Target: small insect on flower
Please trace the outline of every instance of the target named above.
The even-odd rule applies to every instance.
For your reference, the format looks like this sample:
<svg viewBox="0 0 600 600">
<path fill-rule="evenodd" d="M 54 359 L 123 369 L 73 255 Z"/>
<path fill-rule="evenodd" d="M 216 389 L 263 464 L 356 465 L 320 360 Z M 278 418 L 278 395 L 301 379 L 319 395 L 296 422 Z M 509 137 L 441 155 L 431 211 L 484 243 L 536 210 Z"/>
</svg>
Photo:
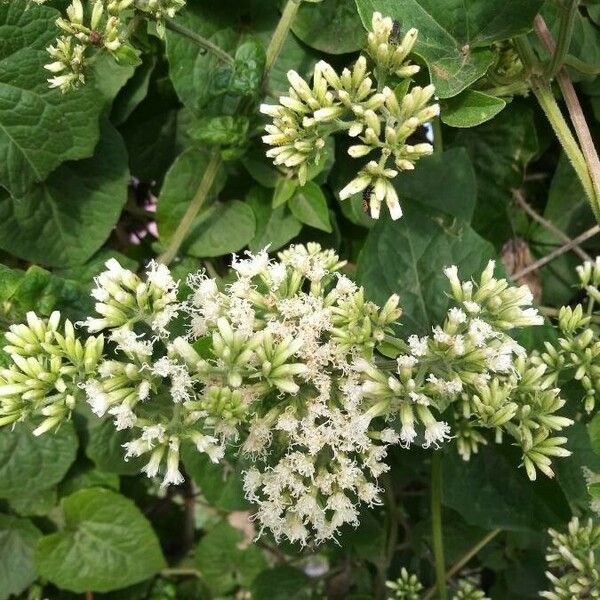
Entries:
<svg viewBox="0 0 600 600">
<path fill-rule="evenodd" d="M 371 197 L 373 190 L 373 185 L 368 185 L 363 192 L 362 199 L 362 208 L 365 214 L 369 215 L 370 211 L 370 205 Z"/>
<path fill-rule="evenodd" d="M 400 40 L 401 30 L 401 22 L 398 20 L 394 20 L 393 23 L 392 29 L 390 35 L 390 40 L 393 44 L 397 44 Z"/>
</svg>

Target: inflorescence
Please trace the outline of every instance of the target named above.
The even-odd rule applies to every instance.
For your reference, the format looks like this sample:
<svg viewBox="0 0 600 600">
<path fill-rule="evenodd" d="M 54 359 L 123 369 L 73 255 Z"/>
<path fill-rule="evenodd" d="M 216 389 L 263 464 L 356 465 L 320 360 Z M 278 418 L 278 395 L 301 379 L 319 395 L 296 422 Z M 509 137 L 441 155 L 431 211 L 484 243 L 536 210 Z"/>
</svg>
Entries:
<svg viewBox="0 0 600 600">
<path fill-rule="evenodd" d="M 348 155 L 358 159 L 369 155 L 370 159 L 352 180 L 340 192 L 341 201 L 362 192 L 373 218 L 379 218 L 381 204 L 385 201 L 393 219 L 399 219 L 403 213 L 392 181 L 400 171 L 412 170 L 417 159 L 432 153 L 433 147 L 428 143 L 408 144 L 408 139 L 421 126 L 439 115 L 439 105 L 431 102 L 435 86 L 410 86 L 409 81 L 421 68 L 407 60 L 419 33 L 413 28 L 400 37 L 392 19 L 375 12 L 372 19 L 372 29 L 368 34 L 365 55 L 361 55 L 351 68 L 344 68 L 340 75 L 324 60 L 315 65 L 311 87 L 296 71 L 288 71 L 289 95 L 280 97 L 277 105 L 262 104 L 261 111 L 271 117 L 263 141 L 273 147 L 266 152 L 275 164 L 298 178 L 301 185 L 307 180 L 309 169 L 324 159 L 326 140 L 332 134 L 343 131 L 357 143 L 349 147 Z"/>
<path fill-rule="evenodd" d="M 50 87 L 66 92 L 85 83 L 86 70 L 91 60 L 90 52 L 106 51 L 119 62 L 127 63 L 137 61 L 137 53 L 128 42 L 130 32 L 128 26 L 136 13 L 142 14 L 156 21 L 159 33 L 164 32 L 164 18 L 172 18 L 185 4 L 185 0 L 91 0 L 84 5 L 81 0 L 73 0 L 67 8 L 65 16 L 59 17 L 56 22 L 57 26 L 62 33 L 56 40 L 55 44 L 48 47 L 47 51 L 53 61 L 44 66 L 54 76 L 48 79 Z"/>
<path fill-rule="evenodd" d="M 344 264 L 335 253 L 314 243 L 292 246 L 272 260 L 265 251 L 232 260 L 234 280 L 224 285 L 201 272 L 189 276 L 187 298 L 183 298 L 167 267 L 151 262 L 143 278 L 109 260 L 93 291 L 97 315 L 82 323 L 92 335 L 83 342 L 76 339 L 73 326 L 55 313 L 46 321 L 29 313 L 26 324 L 12 326 L 6 336 L 11 364 L 0 370 L 0 424 L 33 419 L 37 435 L 58 426 L 83 399 L 98 417 L 111 418 L 116 429 L 129 431 L 130 439 L 125 445 L 125 458 L 146 456 L 144 471 L 150 478 L 161 474 L 163 487 L 183 482 L 179 454 L 184 445 L 204 453 L 215 463 L 223 461 L 227 450 L 236 451 L 245 470 L 243 484 L 247 497 L 257 505 L 256 516 L 260 529 L 301 544 L 333 538 L 344 524 L 358 525 L 360 504 L 380 504 L 379 476 L 389 469 L 385 461 L 388 445 L 438 447 L 456 437 L 459 453 L 466 459 L 487 441 L 486 430 L 499 442 L 506 434 L 521 447 L 527 473 L 533 480 L 538 469 L 552 477 L 551 460 L 566 455 L 565 438 L 553 435 L 572 421 L 556 414 L 564 403 L 546 375 L 546 365 L 535 363 L 507 331 L 542 323 L 527 287 L 514 287 L 493 276 L 494 265 L 491 261 L 477 283 L 460 281 L 456 267 L 446 269 L 454 302 L 444 321 L 425 336 L 395 337 L 393 328 L 401 315 L 398 296 L 392 295 L 381 309 L 365 298 L 365 291 L 340 271 Z M 395 360 L 377 351 L 383 341 L 397 348 Z"/>
</svg>

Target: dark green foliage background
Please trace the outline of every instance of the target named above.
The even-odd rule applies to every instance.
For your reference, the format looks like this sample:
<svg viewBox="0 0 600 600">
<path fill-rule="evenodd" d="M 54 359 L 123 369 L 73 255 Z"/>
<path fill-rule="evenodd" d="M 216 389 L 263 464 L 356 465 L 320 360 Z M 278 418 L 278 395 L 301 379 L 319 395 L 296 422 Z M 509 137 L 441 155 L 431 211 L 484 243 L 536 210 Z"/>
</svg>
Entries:
<svg viewBox="0 0 600 600">
<path fill-rule="evenodd" d="M 25 10 L 24 0 L 0 4 L 0 266 L 0 334 L 31 310 L 46 316 L 57 309 L 77 321 L 93 310 L 88 293 L 93 279 L 111 256 L 135 271 L 165 249 L 205 171 L 211 150 L 218 147 L 224 160 L 205 206 L 195 221 L 173 268 L 178 277 L 207 264 L 221 276 L 227 273 L 229 253 L 313 240 L 338 250 L 371 299 L 381 303 L 392 293 L 399 293 L 404 310 L 403 333 L 425 333 L 449 308 L 442 268 L 456 263 L 465 277 L 476 273 L 514 237 L 525 239 L 534 257 L 546 254 L 561 241 L 526 217 L 511 201 L 513 189 L 521 188 L 531 206 L 573 238 L 594 224 L 582 190 L 533 97 L 502 97 L 482 92 L 481 82 L 494 60 L 495 44 L 530 31 L 534 17 L 541 8 L 554 32 L 558 20 L 551 2 L 528 0 L 332 0 L 302 5 L 278 60 L 265 82 L 261 82 L 265 51 L 281 13 L 278 0 L 190 0 L 177 20 L 219 45 L 236 59 L 231 68 L 171 31 L 163 42 L 142 22 L 132 39 L 142 54 L 138 68 L 117 66 L 108 56 L 97 59 L 86 87 L 63 96 L 45 84 L 46 47 L 56 36 L 55 20 L 65 1 Z M 383 580 L 396 578 L 402 565 L 419 574 L 427 586 L 433 583 L 429 506 L 429 455 L 420 449 L 391 451 L 390 489 L 396 503 L 365 511 L 359 529 L 346 531 L 338 542 L 304 550 L 277 544 L 266 535 L 256 543 L 245 524 L 251 507 L 244 498 L 234 456 L 225 470 L 186 447 L 182 456 L 189 480 L 184 489 L 165 492 L 139 473 L 140 463 L 122 461 L 124 435 L 82 409 L 56 433 L 34 439 L 28 425 L 0 430 L 0 598 L 81 598 L 86 591 L 104 599 L 235 598 L 240 589 L 250 590 L 254 600 L 323 598 L 361 600 L 381 595 Z M 419 30 L 415 59 L 425 67 L 418 81 L 426 84 L 428 71 L 441 102 L 444 150 L 420 161 L 415 171 L 398 177 L 395 183 L 405 212 L 403 220 L 371 222 L 356 199 L 340 204 L 337 193 L 357 172 L 340 139 L 328 147 L 328 156 L 302 188 L 271 167 L 259 137 L 265 122 L 256 109 L 265 96 L 273 99 L 287 90 L 286 71 L 293 68 L 306 77 L 321 57 L 340 67 L 355 59 L 375 9 Z M 489 531 L 503 529 L 469 566 L 480 568 L 488 595 L 499 600 L 534 598 L 543 585 L 545 528 L 563 526 L 572 514 L 586 515 L 590 505 L 581 467 L 600 470 L 600 415 L 586 426 L 579 414 L 579 396 L 566 388 L 567 414 L 580 421 L 567 431 L 572 457 L 558 462 L 556 479 L 529 483 L 513 452 L 489 445 L 465 464 L 450 443 L 445 450 L 444 523 L 447 562 L 451 564 Z M 565 254 L 540 270 L 543 305 L 556 306 L 576 300 L 573 254 Z M 590 64 L 600 61 L 599 7 L 590 0 L 578 12 L 571 53 Z M 592 133 L 598 133 L 600 79 L 573 74 Z M 157 199 L 156 213 L 144 210 L 150 194 Z M 390 531 L 398 530 L 397 546 L 389 547 Z M 598 253 L 597 240 L 585 246 L 591 255 Z"/>
</svg>

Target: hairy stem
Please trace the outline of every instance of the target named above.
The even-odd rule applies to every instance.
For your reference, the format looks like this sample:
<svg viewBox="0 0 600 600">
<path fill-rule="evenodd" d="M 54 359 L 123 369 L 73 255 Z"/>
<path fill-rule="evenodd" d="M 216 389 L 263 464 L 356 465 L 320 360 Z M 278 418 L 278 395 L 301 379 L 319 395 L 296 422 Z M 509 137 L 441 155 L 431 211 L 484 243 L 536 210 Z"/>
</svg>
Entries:
<svg viewBox="0 0 600 600">
<path fill-rule="evenodd" d="M 221 163 L 220 153 L 217 149 L 213 154 L 211 158 L 197 190 L 177 228 L 172 236 L 167 248 L 158 260 L 162 263 L 166 265 L 170 264 L 177 254 L 192 224 L 199 212 L 205 201 L 207 196 L 211 189 L 218 173 Z"/>
<path fill-rule="evenodd" d="M 600 209 L 586 160 L 560 110 L 549 84 L 541 74 L 541 68 L 526 37 L 521 35 L 513 40 L 525 67 L 530 72 L 531 88 L 554 131 L 561 145 L 581 182 L 596 218 L 600 221 Z"/>
<path fill-rule="evenodd" d="M 431 507 L 432 529 L 432 537 L 436 579 L 436 587 L 439 600 L 446 600 L 447 596 L 446 591 L 445 565 L 442 526 L 442 487 L 443 483 L 442 460 L 442 452 L 438 450 L 433 453 L 431 467 Z"/>
<path fill-rule="evenodd" d="M 288 0 L 283 10 L 282 14 L 266 52 L 265 70 L 263 76 L 264 82 L 268 77 L 270 71 L 277 59 L 299 8 L 301 0 Z"/>
<path fill-rule="evenodd" d="M 561 89 L 570 118 L 574 128 L 591 181 L 594 195 L 594 201 L 592 205 L 596 218 L 600 221 L 600 159 L 597 152 L 580 103 L 573 84 L 566 70 L 562 68 L 556 73 L 556 79 Z M 548 51 L 556 55 L 558 48 L 555 44 L 551 34 L 542 18 L 539 14 L 534 21 L 534 28 L 538 36 Z"/>
<path fill-rule="evenodd" d="M 166 28 L 181 35 L 214 55 L 220 60 L 230 65 L 234 64 L 234 58 L 218 46 L 206 38 L 198 34 L 194 31 L 178 23 L 176 20 L 168 18 L 165 21 Z"/>
<path fill-rule="evenodd" d="M 578 9 L 579 0 L 567 0 L 562 12 L 560 22 L 560 27 L 556 47 L 553 52 L 552 57 L 547 70 L 547 75 L 551 78 L 555 76 L 562 67 L 571 42 L 575 17 Z M 539 19 L 543 18 L 538 15 Z"/>
</svg>

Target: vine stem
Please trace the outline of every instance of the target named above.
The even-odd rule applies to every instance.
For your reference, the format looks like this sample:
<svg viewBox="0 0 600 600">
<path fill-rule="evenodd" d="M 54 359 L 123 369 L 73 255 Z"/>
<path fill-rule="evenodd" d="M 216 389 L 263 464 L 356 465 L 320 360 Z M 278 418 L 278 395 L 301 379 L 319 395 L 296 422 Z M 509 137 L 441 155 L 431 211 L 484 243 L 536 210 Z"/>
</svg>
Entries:
<svg viewBox="0 0 600 600">
<path fill-rule="evenodd" d="M 442 458 L 442 452 L 438 450 L 432 454 L 431 471 L 431 501 L 432 535 L 434 559 L 435 564 L 436 586 L 438 596 L 440 600 L 447 600 L 443 537 L 442 524 L 442 489 L 443 481 Z"/>
<path fill-rule="evenodd" d="M 263 77 L 263 82 L 267 79 L 271 69 L 276 61 L 281 51 L 283 45 L 293 22 L 295 18 L 302 0 L 288 0 L 283 10 L 282 14 L 266 52 L 266 56 L 265 67 Z"/>
<path fill-rule="evenodd" d="M 600 223 L 600 209 L 586 160 L 565 119 L 560 110 L 549 84 L 541 74 L 541 67 L 525 35 L 514 38 L 515 46 L 525 67 L 529 71 L 531 80 L 531 88 L 573 167 L 583 187 L 596 218 Z"/>
<path fill-rule="evenodd" d="M 210 52 L 220 60 L 230 65 L 234 65 L 234 58 L 218 46 L 206 38 L 198 34 L 194 31 L 178 23 L 176 20 L 168 18 L 165 21 L 166 28 L 185 37 L 200 47 Z"/>
<path fill-rule="evenodd" d="M 187 568 L 183 567 L 181 568 L 167 568 L 160 571 L 160 574 L 164 576 L 183 576 L 201 578 L 201 573 L 197 569 L 191 568 Z"/>
<path fill-rule="evenodd" d="M 562 25 L 559 34 L 558 45 L 555 44 L 551 34 L 542 16 L 538 15 L 534 20 L 534 28 L 538 36 L 554 60 L 558 55 L 560 59 L 559 69 L 556 73 L 556 79 L 562 92 L 569 115 L 577 136 L 591 181 L 595 201 L 593 207 L 596 218 L 600 220 L 600 159 L 596 149 L 580 103 L 573 84 L 566 70 L 562 68 L 569 43 L 563 41 L 563 45 L 567 43 L 567 47 L 561 49 L 561 39 L 565 38 Z M 577 9 L 577 2 L 571 0 L 571 4 Z M 573 10 L 572 5 L 567 11 Z"/>
<path fill-rule="evenodd" d="M 560 26 L 557 44 L 555 49 L 550 50 L 553 54 L 547 70 L 547 74 L 551 79 L 562 69 L 565 58 L 569 48 L 573 32 L 574 22 L 580 0 L 567 0 L 566 5 L 561 14 Z M 542 17 L 538 14 L 535 21 L 543 21 Z M 534 21 L 534 29 L 537 24 Z"/>
<path fill-rule="evenodd" d="M 190 202 L 184 215 L 178 225 L 165 251 L 158 259 L 159 262 L 166 265 L 170 264 L 177 254 L 192 224 L 204 203 L 209 192 L 213 185 L 221 165 L 220 153 L 217 149 L 213 154 L 209 162 L 194 196 Z"/>
<path fill-rule="evenodd" d="M 448 581 L 463 569 L 470 560 L 475 556 L 488 544 L 503 530 L 499 528 L 493 530 L 485 536 L 473 546 L 455 563 L 451 567 L 445 574 L 445 581 Z M 436 588 L 432 586 L 423 597 L 423 600 L 428 600 L 433 597 Z"/>
</svg>

